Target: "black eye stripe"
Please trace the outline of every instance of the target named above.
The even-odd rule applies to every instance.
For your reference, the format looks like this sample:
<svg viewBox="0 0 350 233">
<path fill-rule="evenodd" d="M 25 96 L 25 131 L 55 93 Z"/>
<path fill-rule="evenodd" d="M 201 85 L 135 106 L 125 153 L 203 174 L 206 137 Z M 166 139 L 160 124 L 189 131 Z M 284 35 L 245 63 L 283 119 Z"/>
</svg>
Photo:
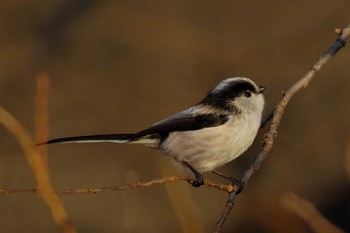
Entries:
<svg viewBox="0 0 350 233">
<path fill-rule="evenodd" d="M 218 90 L 215 90 L 215 87 L 210 93 L 209 91 L 208 95 L 199 103 L 206 104 L 219 108 L 231 111 L 233 107 L 230 102 L 235 99 L 235 98 L 239 96 L 246 95 L 245 93 L 247 90 L 250 94 L 255 93 L 257 93 L 256 87 L 250 82 L 245 80 L 241 80 L 239 81 L 235 81 L 231 83 L 224 86 Z"/>
</svg>

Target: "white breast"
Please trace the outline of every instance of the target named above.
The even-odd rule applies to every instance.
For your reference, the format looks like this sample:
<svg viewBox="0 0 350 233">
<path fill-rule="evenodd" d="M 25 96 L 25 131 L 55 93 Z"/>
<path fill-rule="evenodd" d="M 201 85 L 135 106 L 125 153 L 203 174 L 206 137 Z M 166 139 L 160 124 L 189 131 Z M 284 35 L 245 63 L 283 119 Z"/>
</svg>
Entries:
<svg viewBox="0 0 350 233">
<path fill-rule="evenodd" d="M 234 118 L 231 116 L 228 122 L 221 126 L 205 128 L 200 130 L 171 133 L 167 139 L 161 144 L 159 149 L 165 153 L 172 156 L 175 160 L 180 162 L 184 160 L 188 161 L 194 168 L 201 172 L 210 171 L 233 160 L 242 154 L 253 142 L 260 125 L 261 113 L 256 112 L 260 115 L 250 115 L 246 118 Z"/>
</svg>

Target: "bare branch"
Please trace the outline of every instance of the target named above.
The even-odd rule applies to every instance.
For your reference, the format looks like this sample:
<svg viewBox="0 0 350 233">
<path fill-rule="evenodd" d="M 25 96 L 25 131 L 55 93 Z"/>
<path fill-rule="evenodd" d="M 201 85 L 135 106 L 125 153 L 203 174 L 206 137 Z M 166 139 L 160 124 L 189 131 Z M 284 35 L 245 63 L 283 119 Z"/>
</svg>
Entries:
<svg viewBox="0 0 350 233">
<path fill-rule="evenodd" d="M 299 91 L 303 88 L 307 87 L 310 82 L 313 78 L 316 73 L 327 63 L 330 58 L 336 54 L 339 50 L 345 46 L 346 42 L 350 35 L 350 24 L 346 27 L 335 30 L 339 37 L 336 40 L 331 46 L 316 62 L 308 71 L 302 78 L 295 83 L 287 90 L 285 92 L 281 100 L 275 108 L 272 119 L 270 127 L 264 138 L 263 145 L 262 149 L 249 169 L 245 172 L 241 182 L 247 183 L 250 178 L 253 174 L 260 166 L 262 162 L 266 157 L 273 145 L 274 139 L 277 134 L 277 129 L 279 125 L 283 115 L 285 109 L 291 98 Z M 220 232 L 222 227 L 231 211 L 233 207 L 236 194 L 237 194 L 237 188 L 230 194 L 224 210 L 219 220 L 216 225 L 214 232 Z"/>
<path fill-rule="evenodd" d="M 16 189 L 0 189 L 0 193 L 6 194 L 25 193 L 37 193 L 41 194 L 45 193 L 68 194 L 80 194 L 85 193 L 85 194 L 89 193 L 98 194 L 104 192 L 120 191 L 134 189 L 149 188 L 154 185 L 156 185 L 173 182 L 182 181 L 186 181 L 191 183 L 195 180 L 185 176 L 181 177 L 175 176 L 167 176 L 169 177 L 160 178 L 149 181 L 143 182 L 136 182 L 128 185 L 118 186 L 114 186 L 95 188 L 86 188 L 72 189 L 60 190 L 46 189 L 38 188 Z M 214 183 L 206 179 L 205 180 L 205 185 L 225 192 L 230 193 L 234 190 L 234 187 L 230 185 L 226 185 Z"/>
</svg>

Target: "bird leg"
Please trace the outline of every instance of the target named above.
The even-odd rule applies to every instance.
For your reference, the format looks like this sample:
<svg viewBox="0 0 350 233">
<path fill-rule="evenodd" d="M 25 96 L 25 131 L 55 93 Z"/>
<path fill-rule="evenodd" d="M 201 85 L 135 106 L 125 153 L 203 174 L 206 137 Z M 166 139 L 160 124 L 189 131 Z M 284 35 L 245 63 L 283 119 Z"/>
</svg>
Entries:
<svg viewBox="0 0 350 233">
<path fill-rule="evenodd" d="M 243 191 L 243 190 L 246 185 L 246 183 L 238 180 L 235 178 L 227 175 L 216 170 L 212 170 L 212 174 L 213 173 L 222 177 L 231 181 L 232 185 L 237 186 L 238 188 L 237 194 L 238 194 Z"/>
<path fill-rule="evenodd" d="M 202 174 L 198 171 L 187 161 L 182 161 L 183 165 L 184 165 L 190 169 L 195 176 L 196 178 L 197 179 L 190 184 L 195 187 L 199 187 L 204 184 L 204 180 Z"/>
</svg>

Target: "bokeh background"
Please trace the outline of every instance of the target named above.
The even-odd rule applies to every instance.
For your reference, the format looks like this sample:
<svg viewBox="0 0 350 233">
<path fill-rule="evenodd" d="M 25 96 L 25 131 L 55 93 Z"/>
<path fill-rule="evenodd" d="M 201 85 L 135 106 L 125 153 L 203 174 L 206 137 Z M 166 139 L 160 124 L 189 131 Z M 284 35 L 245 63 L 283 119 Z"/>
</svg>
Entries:
<svg viewBox="0 0 350 233">
<path fill-rule="evenodd" d="M 159 0 L 141 1 L 126 0 L 122 1 L 67 0 L 55 1 L 30 0 L 26 1 L 0 1 L 0 103 L 34 134 L 34 100 L 37 75 L 44 71 L 50 76 L 49 120 L 50 138 L 87 134 L 135 132 L 157 121 L 197 102 L 222 79 L 234 76 L 247 76 L 266 87 L 267 114 L 279 100 L 283 90 L 299 79 L 336 38 L 334 28 L 350 24 L 349 0 L 271 1 L 163 1 Z M 259 170 L 253 176 L 244 192 L 237 197 L 235 206 L 222 232 L 312 232 L 306 223 L 282 207 L 281 196 L 286 192 L 292 192 L 312 202 L 331 222 L 345 230 L 350 232 L 349 205 L 350 184 L 345 168 L 346 146 L 350 144 L 350 94 L 350 50 L 346 47 L 319 73 L 309 87 L 296 95 L 288 106 L 272 151 Z M 178 182 L 141 190 L 92 194 L 61 195 L 69 217 L 79 232 L 211 232 L 224 207 L 226 194 L 207 187 L 195 189 L 186 183 Z M 178 174 L 164 155 L 138 145 L 88 144 L 49 145 L 49 164 L 53 185 L 57 189 L 121 185 L 140 180 L 145 181 L 164 176 Z M 54 223 L 49 209 L 37 194 L 0 194 L 0 232 L 62 232 Z M 0 188 L 22 188 L 35 187 L 35 181 L 16 139 L 1 125 L 0 130 Z M 260 148 L 264 129 L 259 135 L 253 147 L 240 158 L 219 170 L 239 178 L 252 162 Z M 211 174 L 206 174 L 207 178 L 219 182 L 228 182 Z"/>
</svg>

